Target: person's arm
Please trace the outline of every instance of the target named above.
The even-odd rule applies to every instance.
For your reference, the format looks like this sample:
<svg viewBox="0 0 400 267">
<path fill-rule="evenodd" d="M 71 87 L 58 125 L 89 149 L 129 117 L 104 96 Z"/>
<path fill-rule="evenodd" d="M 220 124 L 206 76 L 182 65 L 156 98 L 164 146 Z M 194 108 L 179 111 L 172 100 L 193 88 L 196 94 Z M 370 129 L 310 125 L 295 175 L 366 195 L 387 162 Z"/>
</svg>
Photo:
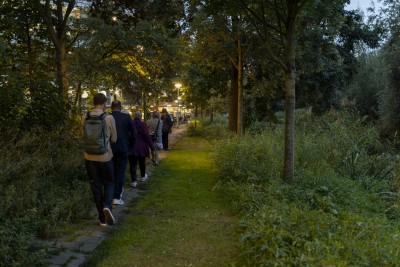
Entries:
<svg viewBox="0 0 400 267">
<path fill-rule="evenodd" d="M 159 120 L 158 133 L 157 131 L 158 137 L 158 141 L 160 144 L 161 140 L 162 132 L 163 125 L 163 121 L 161 120 Z"/>
<path fill-rule="evenodd" d="M 130 147 L 134 147 L 135 141 L 136 143 L 137 134 L 137 130 L 135 125 L 134 124 L 132 119 L 129 119 L 129 141 Z"/>
<path fill-rule="evenodd" d="M 110 116 L 107 116 L 109 123 L 109 125 L 110 139 L 112 143 L 116 143 L 117 139 L 117 133 L 115 120 L 113 116 L 109 115 Z"/>
<path fill-rule="evenodd" d="M 143 122 L 144 126 L 143 129 L 144 137 L 146 142 L 150 147 L 153 150 L 155 150 L 154 142 L 152 140 L 150 136 L 147 124 Z"/>
</svg>

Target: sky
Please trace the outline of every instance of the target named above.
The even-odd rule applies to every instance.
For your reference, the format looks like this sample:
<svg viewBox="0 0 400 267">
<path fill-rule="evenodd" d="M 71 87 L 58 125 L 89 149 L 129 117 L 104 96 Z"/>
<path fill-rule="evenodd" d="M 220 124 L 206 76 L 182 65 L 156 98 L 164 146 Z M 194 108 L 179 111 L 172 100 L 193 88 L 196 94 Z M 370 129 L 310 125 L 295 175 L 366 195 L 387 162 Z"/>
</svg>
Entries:
<svg viewBox="0 0 400 267">
<path fill-rule="evenodd" d="M 349 6 L 348 4 L 347 9 L 355 9 L 359 8 L 365 12 L 368 7 L 371 7 L 371 2 L 375 2 L 375 7 L 379 7 L 381 5 L 376 1 L 378 0 L 351 0 Z"/>
</svg>

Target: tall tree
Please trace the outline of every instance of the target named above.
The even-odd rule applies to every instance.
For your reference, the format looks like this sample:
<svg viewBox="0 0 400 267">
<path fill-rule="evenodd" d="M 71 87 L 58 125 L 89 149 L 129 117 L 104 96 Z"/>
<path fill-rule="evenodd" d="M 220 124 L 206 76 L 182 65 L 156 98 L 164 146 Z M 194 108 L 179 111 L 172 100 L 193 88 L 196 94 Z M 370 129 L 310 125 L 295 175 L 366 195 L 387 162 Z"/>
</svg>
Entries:
<svg viewBox="0 0 400 267">
<path fill-rule="evenodd" d="M 57 69 L 57 80 L 59 93 L 62 97 L 66 97 L 68 90 L 67 67 L 67 48 L 66 37 L 68 20 L 76 4 L 76 0 L 46 0 L 44 3 L 40 0 L 35 0 L 36 6 L 46 26 L 49 37 L 55 48 L 55 61 Z"/>
<path fill-rule="evenodd" d="M 295 95 L 296 73 L 296 56 L 297 34 L 296 28 L 298 21 L 298 17 L 305 5 L 310 0 L 290 0 L 272 1 L 266 0 L 254 1 L 238 0 L 239 2 L 247 12 L 248 17 L 260 37 L 263 41 L 268 55 L 276 61 L 280 65 L 284 73 L 285 111 L 285 144 L 283 176 L 286 181 L 292 181 L 294 178 L 294 143 L 295 121 Z M 270 37 L 276 36 L 275 40 Z"/>
</svg>

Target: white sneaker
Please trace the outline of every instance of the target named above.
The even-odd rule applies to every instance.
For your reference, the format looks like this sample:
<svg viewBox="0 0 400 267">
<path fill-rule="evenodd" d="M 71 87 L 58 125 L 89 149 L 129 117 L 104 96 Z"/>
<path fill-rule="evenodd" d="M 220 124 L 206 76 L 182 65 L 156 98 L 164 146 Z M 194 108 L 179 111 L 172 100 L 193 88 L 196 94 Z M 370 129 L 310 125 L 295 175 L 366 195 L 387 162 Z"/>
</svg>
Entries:
<svg viewBox="0 0 400 267">
<path fill-rule="evenodd" d="M 146 173 L 144 177 L 141 177 L 140 181 L 141 179 L 141 182 L 145 182 L 148 178 L 148 176 Z"/>
<path fill-rule="evenodd" d="M 135 188 L 136 188 L 138 183 L 136 182 L 138 181 L 133 181 L 131 184 L 132 187 Z"/>
<path fill-rule="evenodd" d="M 106 218 L 107 224 L 112 225 L 115 223 L 115 219 L 109 208 L 105 208 L 104 207 L 103 212 Z"/>
<path fill-rule="evenodd" d="M 121 199 L 113 199 L 113 204 L 116 205 L 124 205 L 124 201 Z"/>
<path fill-rule="evenodd" d="M 99 224 L 100 226 L 105 227 L 107 226 L 107 223 L 105 222 L 101 222 L 100 220 Z"/>
</svg>

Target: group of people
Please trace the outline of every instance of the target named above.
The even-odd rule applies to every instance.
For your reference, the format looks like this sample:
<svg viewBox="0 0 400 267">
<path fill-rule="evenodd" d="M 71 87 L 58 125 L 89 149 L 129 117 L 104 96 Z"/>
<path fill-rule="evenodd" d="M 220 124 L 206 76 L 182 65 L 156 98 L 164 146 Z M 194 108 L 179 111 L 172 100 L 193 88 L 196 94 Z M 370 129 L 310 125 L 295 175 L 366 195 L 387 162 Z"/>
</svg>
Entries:
<svg viewBox="0 0 400 267">
<path fill-rule="evenodd" d="M 130 115 L 122 111 L 122 105 L 120 101 L 114 100 L 111 104 L 112 113 L 104 116 L 104 139 L 106 143 L 106 152 L 93 154 L 85 152 L 85 164 L 94 200 L 98 213 L 98 218 L 100 222 L 100 226 L 112 225 L 116 222 L 112 212 L 112 205 L 123 205 L 122 195 L 125 182 L 125 173 L 129 162 L 130 167 L 131 187 L 137 187 L 138 183 L 146 181 L 148 177 L 146 173 L 146 158 L 150 157 L 150 150 L 152 160 L 155 165 L 158 165 L 158 159 L 159 151 L 163 149 L 168 151 L 168 136 L 171 132 L 172 125 L 172 121 L 166 109 L 162 110 L 161 115 L 158 111 L 154 111 L 151 119 L 146 122 L 142 121 L 142 113 L 138 111 L 134 113 L 133 120 Z M 107 98 L 104 94 L 99 93 L 94 96 L 93 102 L 94 107 L 83 119 L 83 123 L 84 131 L 86 126 L 85 121 L 91 117 L 100 118 L 106 109 Z M 136 170 L 139 164 L 140 177 L 138 180 Z"/>
</svg>

